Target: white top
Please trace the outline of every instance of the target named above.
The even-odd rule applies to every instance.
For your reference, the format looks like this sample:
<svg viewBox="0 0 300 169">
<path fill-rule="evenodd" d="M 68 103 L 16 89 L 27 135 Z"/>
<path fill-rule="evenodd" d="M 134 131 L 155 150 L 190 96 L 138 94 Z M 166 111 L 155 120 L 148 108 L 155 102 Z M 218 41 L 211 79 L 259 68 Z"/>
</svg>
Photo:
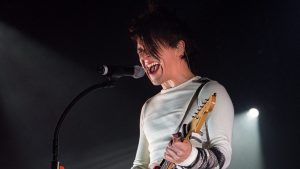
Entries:
<svg viewBox="0 0 300 169">
<path fill-rule="evenodd" d="M 187 108 L 189 101 L 201 83 L 194 81 L 201 78 L 197 76 L 173 88 L 163 90 L 145 102 L 141 112 L 140 123 L 140 135 L 138 148 L 132 169 L 142 168 L 143 169 L 152 168 L 156 165 L 159 165 L 163 158 L 166 147 L 171 139 L 171 135 L 177 132 L 176 130 L 182 119 Z M 231 143 L 233 119 L 234 112 L 231 100 L 224 87 L 215 81 L 210 81 L 203 87 L 185 120 L 186 124 L 190 122 L 194 113 L 195 113 L 204 100 L 210 97 L 213 93 L 217 94 L 216 104 L 212 112 L 209 113 L 207 120 L 208 131 L 210 140 L 209 147 L 214 146 L 218 148 L 224 155 L 226 160 L 223 168 L 227 168 L 230 162 L 231 156 Z M 201 143 L 192 141 L 193 147 L 208 148 L 204 146 L 207 141 L 207 136 L 205 126 L 201 130 L 200 134 L 196 134 L 201 138 Z M 179 165 L 186 166 L 191 164 L 196 158 L 198 152 L 197 148 L 193 148 L 191 155 L 182 163 Z"/>
</svg>

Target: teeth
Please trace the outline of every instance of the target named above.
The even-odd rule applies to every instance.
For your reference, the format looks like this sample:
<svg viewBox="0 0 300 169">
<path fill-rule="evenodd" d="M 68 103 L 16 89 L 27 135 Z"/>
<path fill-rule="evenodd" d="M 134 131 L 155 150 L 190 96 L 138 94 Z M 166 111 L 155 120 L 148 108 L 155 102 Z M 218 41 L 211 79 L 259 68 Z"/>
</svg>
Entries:
<svg viewBox="0 0 300 169">
<path fill-rule="evenodd" d="M 155 65 L 158 65 L 160 63 L 155 62 L 153 63 L 152 63 L 148 65 L 145 66 L 149 69 L 151 69 L 149 68 Z"/>
</svg>

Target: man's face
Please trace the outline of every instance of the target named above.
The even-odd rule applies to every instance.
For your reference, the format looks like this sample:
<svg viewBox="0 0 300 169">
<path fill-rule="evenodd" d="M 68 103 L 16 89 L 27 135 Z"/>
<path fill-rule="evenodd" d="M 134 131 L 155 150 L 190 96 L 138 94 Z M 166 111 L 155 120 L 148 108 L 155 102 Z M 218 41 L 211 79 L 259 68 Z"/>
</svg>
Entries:
<svg viewBox="0 0 300 169">
<path fill-rule="evenodd" d="M 155 85 L 160 85 L 170 80 L 175 76 L 176 76 L 176 61 L 177 57 L 175 56 L 176 54 L 176 49 L 169 47 L 165 45 L 158 45 L 160 46 L 158 50 L 159 55 L 159 59 L 156 58 L 150 55 L 148 51 L 146 51 L 144 45 L 142 41 L 138 39 L 137 42 L 137 51 L 139 58 L 139 60 L 151 82 Z"/>
</svg>

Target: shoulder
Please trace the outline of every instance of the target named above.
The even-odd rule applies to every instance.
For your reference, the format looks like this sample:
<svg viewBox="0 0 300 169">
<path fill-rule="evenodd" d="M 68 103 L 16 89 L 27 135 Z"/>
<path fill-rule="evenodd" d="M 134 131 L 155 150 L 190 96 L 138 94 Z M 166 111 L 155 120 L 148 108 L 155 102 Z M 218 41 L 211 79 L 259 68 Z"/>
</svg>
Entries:
<svg viewBox="0 0 300 169">
<path fill-rule="evenodd" d="M 206 77 L 200 77 L 202 78 L 198 77 L 200 78 L 193 81 L 200 84 L 206 83 L 205 84 L 203 87 L 202 91 L 216 91 L 221 90 L 219 91 L 225 90 L 224 86 L 217 81 Z"/>
<path fill-rule="evenodd" d="M 146 112 L 150 109 L 151 109 L 151 108 L 156 101 L 155 100 L 157 99 L 155 99 L 157 96 L 157 94 L 147 99 L 144 103 L 142 107 L 141 114 L 142 117 L 144 117 Z"/>
<path fill-rule="evenodd" d="M 218 82 L 219 81 L 209 79 L 209 80 L 203 87 L 201 91 L 201 94 L 199 95 L 204 95 L 206 97 L 211 95 L 215 93 L 218 94 L 224 94 L 226 93 L 227 95 L 227 92 L 224 86 Z"/>
<path fill-rule="evenodd" d="M 201 102 L 210 97 L 211 95 L 216 94 L 217 98 L 217 102 L 218 102 L 217 106 L 220 107 L 218 106 L 222 107 L 226 105 L 226 107 L 233 107 L 231 99 L 227 91 L 223 85 L 218 82 L 214 80 L 211 80 L 205 84 L 198 97 Z"/>
<path fill-rule="evenodd" d="M 226 90 L 224 86 L 217 81 L 213 80 L 208 81 L 207 83 L 203 88 L 203 90 L 207 91 L 211 91 L 214 92 L 212 91 L 219 92 L 226 92 Z"/>
<path fill-rule="evenodd" d="M 216 94 L 216 103 L 212 112 L 209 116 L 215 121 L 219 121 L 217 123 L 221 123 L 220 121 L 227 121 L 231 124 L 233 120 L 234 111 L 233 104 L 229 95 L 227 91 L 223 85 L 218 82 L 214 80 L 210 80 L 203 88 L 202 93 L 200 93 L 199 98 L 200 96 L 199 102 L 201 99 L 201 102 L 210 97 L 211 95 Z M 228 120 L 225 120 L 225 116 L 226 118 Z"/>
</svg>

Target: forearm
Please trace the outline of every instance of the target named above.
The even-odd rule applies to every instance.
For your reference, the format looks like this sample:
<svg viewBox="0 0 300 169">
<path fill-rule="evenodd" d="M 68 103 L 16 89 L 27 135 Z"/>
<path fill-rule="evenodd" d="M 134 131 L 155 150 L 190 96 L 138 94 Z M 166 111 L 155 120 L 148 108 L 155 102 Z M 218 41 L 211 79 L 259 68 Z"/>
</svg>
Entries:
<svg viewBox="0 0 300 169">
<path fill-rule="evenodd" d="M 137 149 L 135 158 L 133 162 L 133 167 L 132 165 L 131 169 L 148 169 L 148 166 L 150 161 L 148 148 L 149 144 L 146 137 L 144 133 L 143 126 L 143 115 L 141 112 L 140 123 L 140 130 L 139 141 Z"/>
<path fill-rule="evenodd" d="M 148 167 L 144 165 L 134 165 L 130 168 L 133 169 L 148 169 Z"/>
<path fill-rule="evenodd" d="M 231 147 L 229 146 L 223 146 L 219 147 L 217 146 L 213 146 L 209 148 L 205 148 L 193 147 L 193 150 L 190 155 L 188 159 L 187 159 L 179 165 L 186 168 L 191 169 L 196 169 L 213 168 L 217 167 L 221 169 L 222 168 L 227 168 L 231 159 Z"/>
<path fill-rule="evenodd" d="M 198 152 L 195 160 L 191 165 L 187 166 L 186 167 L 186 168 L 193 169 L 205 169 L 210 168 L 208 169 L 214 168 L 219 166 L 220 169 L 223 167 L 225 161 L 225 157 L 223 153 L 218 150 L 217 148 L 213 147 L 209 149 L 207 149 L 197 148 Z"/>
<path fill-rule="evenodd" d="M 149 162 L 149 158 L 148 143 L 146 139 L 142 133 L 142 131 L 140 135 L 139 143 L 136 154 L 135 159 L 133 163 L 133 165 L 131 169 L 148 169 Z"/>
</svg>

